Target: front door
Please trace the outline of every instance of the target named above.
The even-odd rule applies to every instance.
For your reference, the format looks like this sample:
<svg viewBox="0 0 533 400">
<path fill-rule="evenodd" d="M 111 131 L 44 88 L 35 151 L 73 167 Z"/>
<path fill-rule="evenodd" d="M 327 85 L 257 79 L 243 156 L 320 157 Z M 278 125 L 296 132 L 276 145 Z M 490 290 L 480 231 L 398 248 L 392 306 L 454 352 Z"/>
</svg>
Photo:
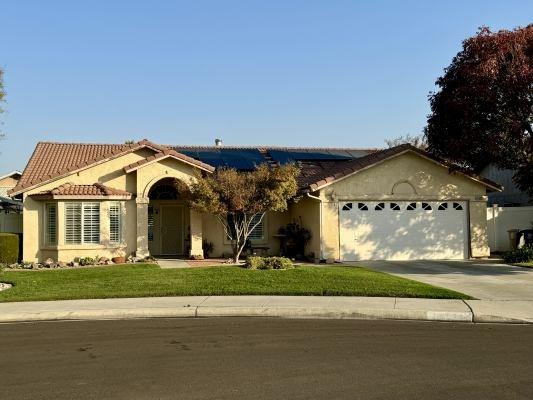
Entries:
<svg viewBox="0 0 533 400">
<path fill-rule="evenodd" d="M 183 255 L 184 240 L 183 225 L 183 206 L 179 205 L 163 205 L 161 208 L 161 255 Z"/>
</svg>

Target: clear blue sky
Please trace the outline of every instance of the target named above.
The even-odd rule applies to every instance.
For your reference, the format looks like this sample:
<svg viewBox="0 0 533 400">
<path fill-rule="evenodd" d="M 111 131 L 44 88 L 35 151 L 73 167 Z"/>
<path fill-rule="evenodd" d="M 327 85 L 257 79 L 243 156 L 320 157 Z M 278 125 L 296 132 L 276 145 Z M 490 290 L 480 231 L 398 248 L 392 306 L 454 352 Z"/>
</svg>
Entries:
<svg viewBox="0 0 533 400">
<path fill-rule="evenodd" d="M 221 137 L 226 144 L 269 144 L 327 146 L 382 147 L 385 138 L 421 133 L 429 110 L 426 98 L 436 79 L 460 48 L 461 41 L 476 32 L 478 26 L 487 25 L 493 29 L 511 28 L 533 22 L 533 1 L 314 1 L 310 0 L 174 1 L 25 1 L 4 1 L 0 6 L 0 67 L 4 69 L 7 94 L 6 113 L 0 117 L 7 140 L 0 142 L 0 174 L 15 168 L 23 168 L 35 145 L 40 140 L 120 143 L 125 140 L 146 138 L 165 144 L 211 144 L 215 137 Z"/>
</svg>

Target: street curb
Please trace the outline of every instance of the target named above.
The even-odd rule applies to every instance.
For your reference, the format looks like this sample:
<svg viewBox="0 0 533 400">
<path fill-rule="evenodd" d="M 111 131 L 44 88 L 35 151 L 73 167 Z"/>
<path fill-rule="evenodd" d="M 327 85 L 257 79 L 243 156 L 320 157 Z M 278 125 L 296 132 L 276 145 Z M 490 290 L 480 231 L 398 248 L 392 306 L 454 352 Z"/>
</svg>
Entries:
<svg viewBox="0 0 533 400">
<path fill-rule="evenodd" d="M 384 319 L 407 320 L 442 321 L 451 322 L 473 322 L 473 315 L 469 312 L 460 312 L 413 310 L 355 309 L 310 308 L 300 307 L 207 307 L 198 306 L 171 309 L 165 308 L 87 310 L 65 311 L 50 311 L 34 313 L 3 313 L 0 317 L 0 323 L 17 322 L 72 320 L 138 319 L 143 318 L 193 318 L 216 317 L 261 317 L 303 319 Z"/>
<path fill-rule="evenodd" d="M 262 317 L 296 319 L 367 319 L 437 321 L 449 322 L 533 324 L 533 301 L 428 299 L 414 298 L 321 296 L 183 296 L 177 297 L 122 298 L 21 302 L 10 302 L 0 303 L 0 323 L 69 320 L 107 320 L 151 318 L 196 318 L 219 317 Z"/>
</svg>

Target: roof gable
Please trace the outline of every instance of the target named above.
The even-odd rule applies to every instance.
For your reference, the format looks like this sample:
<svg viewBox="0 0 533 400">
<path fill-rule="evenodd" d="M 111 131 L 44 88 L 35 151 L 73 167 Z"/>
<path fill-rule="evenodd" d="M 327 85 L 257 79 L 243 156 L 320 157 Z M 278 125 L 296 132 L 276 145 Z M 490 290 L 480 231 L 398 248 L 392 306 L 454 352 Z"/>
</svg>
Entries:
<svg viewBox="0 0 533 400">
<path fill-rule="evenodd" d="M 431 162 L 438 164 L 447 169 L 451 173 L 456 173 L 460 174 L 466 178 L 471 179 L 485 186 L 494 191 L 502 191 L 502 186 L 488 179 L 479 176 L 469 171 L 463 170 L 457 166 L 449 163 L 423 150 L 408 144 L 403 144 L 395 147 L 375 152 L 363 157 L 350 161 L 339 163 L 323 173 L 311 175 L 303 178 L 300 182 L 300 187 L 303 192 L 313 192 L 321 189 L 341 180 L 349 177 L 359 172 L 375 166 L 406 153 L 410 152 L 426 159 Z"/>
<path fill-rule="evenodd" d="M 31 189 L 60 178 L 140 149 L 145 148 L 149 148 L 156 152 L 160 152 L 163 148 L 146 140 L 130 144 L 105 144 L 71 143 L 39 142 L 36 147 L 16 187 L 8 192 L 11 197 Z"/>
<path fill-rule="evenodd" d="M 128 173 L 132 172 L 138 169 L 149 165 L 155 162 L 161 161 L 165 159 L 170 158 L 180 161 L 198 168 L 207 172 L 214 172 L 215 168 L 212 166 L 197 160 L 193 158 L 169 149 L 166 149 L 151 156 L 124 167 L 124 171 Z"/>
</svg>

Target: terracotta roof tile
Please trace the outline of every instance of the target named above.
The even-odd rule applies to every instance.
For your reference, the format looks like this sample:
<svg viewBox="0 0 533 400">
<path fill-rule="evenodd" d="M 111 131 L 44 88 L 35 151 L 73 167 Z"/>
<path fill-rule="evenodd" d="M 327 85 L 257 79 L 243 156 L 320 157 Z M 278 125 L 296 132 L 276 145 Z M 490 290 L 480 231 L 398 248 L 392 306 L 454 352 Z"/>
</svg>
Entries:
<svg viewBox="0 0 533 400">
<path fill-rule="evenodd" d="M 212 166 L 207 164 L 193 158 L 177 152 L 171 149 L 167 149 L 143 159 L 124 167 L 125 172 L 130 172 L 141 166 L 146 164 L 163 158 L 170 157 L 176 158 L 184 161 L 188 163 L 210 172 L 212 172 L 216 169 Z"/>
<path fill-rule="evenodd" d="M 19 192 L 19 191 L 61 176 L 88 166 L 103 160 L 127 153 L 143 147 L 150 147 L 157 151 L 165 150 L 165 147 L 157 145 L 145 139 L 139 142 L 130 144 L 106 144 L 42 142 L 38 143 L 16 187 L 9 193 Z"/>
<path fill-rule="evenodd" d="M 131 196 L 131 193 L 119 189 L 111 188 L 101 184 L 97 183 L 90 185 L 78 185 L 70 183 L 66 183 L 62 185 L 50 190 L 45 191 L 32 195 L 36 197 L 57 196 L 89 196 L 87 197 L 96 196 Z"/>
</svg>

